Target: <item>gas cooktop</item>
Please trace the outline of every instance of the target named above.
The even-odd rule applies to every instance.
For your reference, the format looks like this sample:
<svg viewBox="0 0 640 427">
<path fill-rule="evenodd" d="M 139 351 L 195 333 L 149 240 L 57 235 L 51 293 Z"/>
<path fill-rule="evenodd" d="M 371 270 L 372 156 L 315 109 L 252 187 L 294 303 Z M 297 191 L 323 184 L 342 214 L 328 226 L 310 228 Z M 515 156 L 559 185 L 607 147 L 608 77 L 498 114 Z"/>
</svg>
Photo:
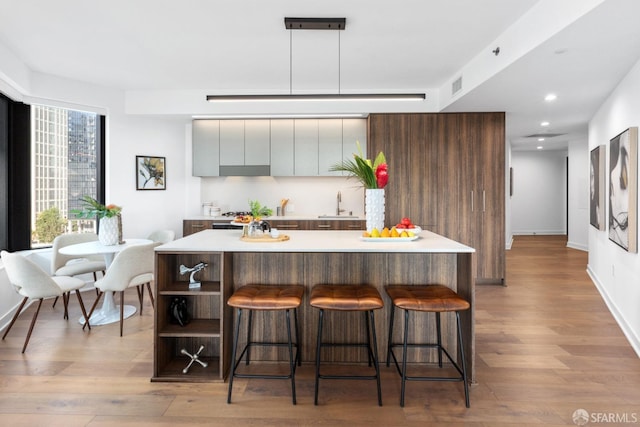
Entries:
<svg viewBox="0 0 640 427">
<path fill-rule="evenodd" d="M 222 216 L 229 217 L 241 216 L 246 215 L 251 215 L 251 212 L 241 211 L 230 211 L 222 214 Z"/>
</svg>

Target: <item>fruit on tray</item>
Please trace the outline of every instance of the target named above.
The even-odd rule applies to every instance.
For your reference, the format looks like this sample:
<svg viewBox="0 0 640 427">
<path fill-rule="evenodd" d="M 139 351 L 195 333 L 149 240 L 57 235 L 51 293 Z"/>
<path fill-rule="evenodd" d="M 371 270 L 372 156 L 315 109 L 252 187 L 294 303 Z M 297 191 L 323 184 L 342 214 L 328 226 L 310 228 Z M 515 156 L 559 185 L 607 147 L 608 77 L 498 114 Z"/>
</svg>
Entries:
<svg viewBox="0 0 640 427">
<path fill-rule="evenodd" d="M 234 222 L 238 223 L 249 224 L 253 219 L 254 218 L 250 215 L 238 215 L 237 217 L 236 215 Z"/>
<path fill-rule="evenodd" d="M 400 222 L 394 226 L 398 229 L 412 229 L 416 227 L 412 222 L 410 218 L 406 217 L 403 217 Z"/>
<path fill-rule="evenodd" d="M 404 238 L 413 237 L 416 235 L 412 232 L 407 230 L 399 230 L 396 226 L 389 229 L 386 226 L 381 232 L 377 228 L 373 228 L 371 232 L 364 231 L 361 237 L 370 238 Z"/>
</svg>

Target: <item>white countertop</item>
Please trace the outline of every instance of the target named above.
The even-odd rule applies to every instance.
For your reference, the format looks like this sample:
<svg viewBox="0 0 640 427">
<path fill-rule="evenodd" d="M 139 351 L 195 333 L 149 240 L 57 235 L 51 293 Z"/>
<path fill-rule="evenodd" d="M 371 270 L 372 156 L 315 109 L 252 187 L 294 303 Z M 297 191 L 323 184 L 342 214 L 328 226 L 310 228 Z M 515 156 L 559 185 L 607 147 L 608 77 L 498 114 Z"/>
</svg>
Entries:
<svg viewBox="0 0 640 427">
<path fill-rule="evenodd" d="M 154 248 L 159 252 L 331 252 L 374 252 L 387 253 L 391 252 L 402 253 L 475 253 L 475 249 L 439 235 L 425 230 L 421 232 L 418 239 L 413 241 L 393 241 L 393 239 L 382 239 L 378 241 L 361 241 L 362 231 L 287 231 L 283 233 L 290 237 L 288 241 L 274 242 L 246 242 L 241 240 L 242 230 L 239 226 L 238 230 L 205 230 Z"/>
<path fill-rule="evenodd" d="M 263 217 L 267 222 L 273 220 L 320 220 L 365 220 L 364 217 L 344 215 L 320 218 L 318 215 L 294 215 L 278 216 L 272 215 L 274 216 Z M 189 220 L 208 220 L 220 222 L 225 221 L 232 221 L 235 217 L 223 216 L 206 216 L 194 216 L 184 219 Z"/>
</svg>

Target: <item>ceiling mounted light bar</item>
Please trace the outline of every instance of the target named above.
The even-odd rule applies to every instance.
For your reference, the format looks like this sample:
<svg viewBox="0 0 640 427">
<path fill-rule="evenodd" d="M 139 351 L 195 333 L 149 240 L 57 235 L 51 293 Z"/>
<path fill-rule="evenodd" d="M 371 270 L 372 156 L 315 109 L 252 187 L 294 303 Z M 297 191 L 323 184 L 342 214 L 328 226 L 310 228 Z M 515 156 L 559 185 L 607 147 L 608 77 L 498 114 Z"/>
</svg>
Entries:
<svg viewBox="0 0 640 427">
<path fill-rule="evenodd" d="M 423 93 L 409 93 L 347 94 L 341 93 L 340 76 L 340 32 L 338 32 L 338 94 L 294 94 L 292 87 L 292 52 L 291 48 L 292 40 L 290 35 L 290 68 L 289 72 L 290 94 L 240 95 L 207 95 L 206 100 L 210 102 L 252 102 L 273 101 L 277 102 L 282 101 L 424 101 L 427 96 Z M 346 18 L 300 18 L 284 17 L 285 27 L 289 30 L 344 30 L 346 25 Z"/>
<path fill-rule="evenodd" d="M 303 18 L 285 17 L 284 20 L 286 29 L 293 30 L 344 30 L 346 25 L 346 18 Z"/>
<path fill-rule="evenodd" d="M 206 100 L 210 102 L 249 102 L 272 101 L 424 101 L 426 97 L 424 93 L 382 93 L 380 94 L 311 94 L 249 95 L 207 95 Z"/>
<path fill-rule="evenodd" d="M 214 114 L 192 115 L 192 119 L 304 119 L 312 118 L 316 119 L 337 118 L 341 119 L 350 118 L 364 118 L 368 117 L 368 113 L 275 113 L 273 114 Z"/>
</svg>

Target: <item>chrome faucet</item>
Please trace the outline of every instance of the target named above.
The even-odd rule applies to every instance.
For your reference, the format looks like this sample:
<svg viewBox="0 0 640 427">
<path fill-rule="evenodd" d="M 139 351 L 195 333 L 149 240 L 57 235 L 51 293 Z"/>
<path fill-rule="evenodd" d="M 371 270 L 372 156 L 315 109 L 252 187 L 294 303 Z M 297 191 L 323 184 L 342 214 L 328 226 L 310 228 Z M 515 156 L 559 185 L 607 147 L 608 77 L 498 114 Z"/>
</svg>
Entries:
<svg viewBox="0 0 640 427">
<path fill-rule="evenodd" d="M 336 215 L 339 216 L 342 212 L 346 211 L 344 209 L 340 209 L 341 197 L 341 193 L 342 192 L 338 191 L 337 196 L 337 202 Z"/>
</svg>

